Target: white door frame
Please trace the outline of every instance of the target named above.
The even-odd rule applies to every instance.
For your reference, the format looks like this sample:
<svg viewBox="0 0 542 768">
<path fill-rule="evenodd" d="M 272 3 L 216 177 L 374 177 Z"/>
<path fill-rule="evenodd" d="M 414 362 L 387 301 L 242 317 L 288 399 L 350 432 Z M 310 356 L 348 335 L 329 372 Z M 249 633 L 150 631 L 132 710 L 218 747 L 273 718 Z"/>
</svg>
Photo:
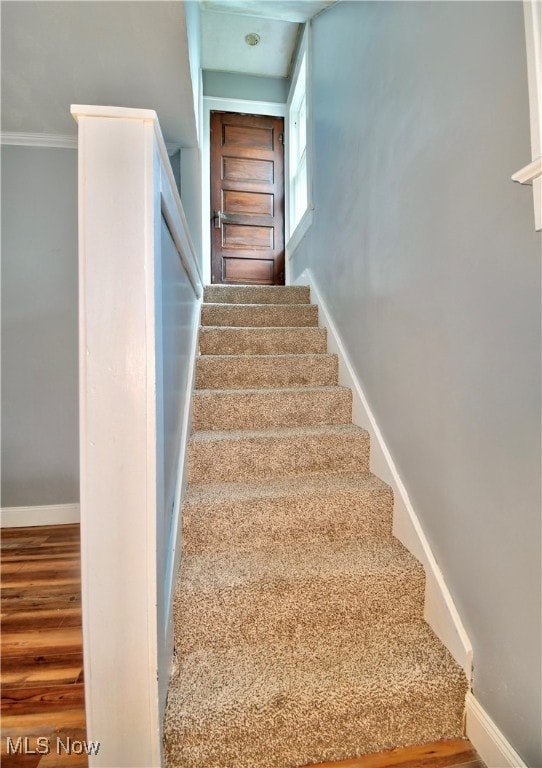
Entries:
<svg viewBox="0 0 542 768">
<path fill-rule="evenodd" d="M 210 192 L 210 111 L 220 111 L 259 115 L 265 115 L 284 118 L 286 131 L 286 121 L 287 105 L 280 103 L 218 97 L 209 97 L 203 96 L 203 105 L 202 150 L 201 156 L 202 160 L 202 250 L 202 273 L 204 285 L 209 285 L 211 281 L 211 246 L 210 225 L 211 215 Z M 285 210 L 288 202 L 286 198 L 288 191 L 285 177 Z M 285 275 L 287 283 L 289 275 Z"/>
</svg>

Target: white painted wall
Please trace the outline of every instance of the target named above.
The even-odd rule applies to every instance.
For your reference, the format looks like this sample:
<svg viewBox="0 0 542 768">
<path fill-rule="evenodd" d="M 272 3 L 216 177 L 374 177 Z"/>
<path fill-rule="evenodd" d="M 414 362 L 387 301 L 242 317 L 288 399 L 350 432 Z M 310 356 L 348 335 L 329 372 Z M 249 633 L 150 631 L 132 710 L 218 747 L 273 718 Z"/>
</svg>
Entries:
<svg viewBox="0 0 542 768">
<path fill-rule="evenodd" d="M 71 504 L 79 500 L 78 438 L 77 317 L 77 153 L 72 149 L 61 149 L 3 146 L 1 151 L 2 169 L 2 394 L 1 435 L 2 475 L 1 504 L 5 507 L 18 507 Z"/>
<path fill-rule="evenodd" d="M 540 431 L 541 281 L 540 236 L 533 231 L 531 192 L 509 180 L 531 150 L 522 3 L 378 3 L 350 2 L 338 4 L 313 21 L 314 223 L 290 261 L 294 279 L 309 266 L 333 319 L 473 644 L 474 656 L 474 695 L 526 764 L 542 765 L 540 737 L 541 524 Z"/>
</svg>

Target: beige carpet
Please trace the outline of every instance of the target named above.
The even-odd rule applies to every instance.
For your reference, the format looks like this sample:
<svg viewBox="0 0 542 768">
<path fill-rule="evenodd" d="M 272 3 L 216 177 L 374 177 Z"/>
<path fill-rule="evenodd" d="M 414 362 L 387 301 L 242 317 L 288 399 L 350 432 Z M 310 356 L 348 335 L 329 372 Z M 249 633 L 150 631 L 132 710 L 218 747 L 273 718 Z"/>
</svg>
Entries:
<svg viewBox="0 0 542 768">
<path fill-rule="evenodd" d="M 193 407 L 193 428 L 188 461 L 189 484 L 183 508 L 183 555 L 174 604 L 176 663 L 169 690 L 165 724 L 165 753 L 168 768 L 291 768 L 357 756 L 394 747 L 462 736 L 466 680 L 462 671 L 423 620 L 424 569 L 392 535 L 392 489 L 369 472 L 369 435 L 351 422 L 352 393 L 338 384 L 338 358 L 326 353 L 326 331 L 318 327 L 317 307 L 310 304 L 308 287 L 211 287 L 205 291 Z"/>
</svg>

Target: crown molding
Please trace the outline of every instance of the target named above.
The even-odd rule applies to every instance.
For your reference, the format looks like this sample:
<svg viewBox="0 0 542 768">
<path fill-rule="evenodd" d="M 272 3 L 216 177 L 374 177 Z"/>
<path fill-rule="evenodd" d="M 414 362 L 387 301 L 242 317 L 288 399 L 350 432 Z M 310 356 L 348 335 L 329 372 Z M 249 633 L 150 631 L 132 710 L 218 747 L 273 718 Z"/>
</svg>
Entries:
<svg viewBox="0 0 542 768">
<path fill-rule="evenodd" d="M 77 148 L 77 136 L 64 135 L 58 134 L 35 133 L 19 132 L 2 132 L 0 135 L 0 142 L 2 145 L 57 148 L 66 148 L 73 149 Z"/>
<path fill-rule="evenodd" d="M 77 136 L 57 134 L 34 133 L 20 132 L 0 132 L 0 144 L 8 146 L 21 146 L 32 147 L 55 148 L 77 149 L 78 143 Z M 169 155 L 172 155 L 182 148 L 178 142 L 166 142 L 166 147 Z"/>
<path fill-rule="evenodd" d="M 77 136 L 55 134 L 16 132 L 2 132 L 0 135 L 0 141 L 1 145 L 40 147 L 57 148 L 66 148 L 73 149 L 77 148 Z"/>
</svg>

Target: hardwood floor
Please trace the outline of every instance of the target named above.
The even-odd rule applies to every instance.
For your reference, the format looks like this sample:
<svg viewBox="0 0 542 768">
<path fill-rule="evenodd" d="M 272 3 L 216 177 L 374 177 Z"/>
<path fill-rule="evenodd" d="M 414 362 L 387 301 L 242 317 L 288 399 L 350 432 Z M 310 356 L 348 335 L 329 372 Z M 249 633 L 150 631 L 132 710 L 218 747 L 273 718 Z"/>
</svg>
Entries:
<svg viewBox="0 0 542 768">
<path fill-rule="evenodd" d="M 350 760 L 321 764 L 311 768 L 486 768 L 468 740 L 454 739 L 373 754 Z"/>
<path fill-rule="evenodd" d="M 2 648 L 1 653 L 2 713 L 2 737 L 0 754 L 3 768 L 55 768 L 59 767 L 82 768 L 89 764 L 83 745 L 86 737 L 85 722 L 81 618 L 79 525 L 63 525 L 46 527 L 2 529 L 1 548 Z"/>
<path fill-rule="evenodd" d="M 86 736 L 84 701 L 81 618 L 79 525 L 64 525 L 47 527 L 2 529 L 1 542 L 2 649 L 1 653 L 2 713 L 2 740 L 0 754 L 3 768 L 88 768 L 88 759 L 83 750 Z M 321 765 L 313 768 L 485 768 L 468 741 L 450 740 Z"/>
</svg>

